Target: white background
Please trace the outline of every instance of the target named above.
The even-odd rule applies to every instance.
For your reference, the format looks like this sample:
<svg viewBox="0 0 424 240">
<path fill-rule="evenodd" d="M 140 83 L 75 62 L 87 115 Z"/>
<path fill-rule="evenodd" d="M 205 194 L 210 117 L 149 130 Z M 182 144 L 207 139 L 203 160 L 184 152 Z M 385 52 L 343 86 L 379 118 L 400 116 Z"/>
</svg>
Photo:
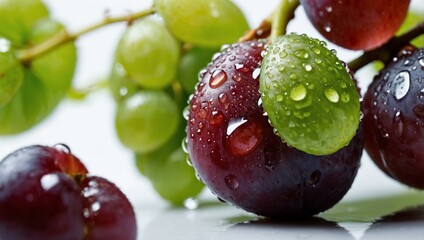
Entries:
<svg viewBox="0 0 424 240">
<path fill-rule="evenodd" d="M 167 236 L 173 236 L 162 232 L 162 238 L 156 236 L 151 224 L 157 213 L 167 209 L 167 203 L 161 200 L 152 189 L 148 181 L 138 173 L 135 167 L 132 153 L 121 145 L 116 136 L 114 128 L 114 118 L 115 104 L 108 92 L 104 90 L 90 95 L 86 100 L 79 102 L 65 100 L 50 117 L 29 131 L 15 136 L 0 136 L 0 159 L 15 150 L 26 145 L 37 144 L 52 145 L 56 143 L 66 143 L 72 150 L 86 165 L 92 174 L 103 176 L 116 183 L 127 196 L 136 208 L 139 226 L 140 238 L 144 239 L 163 239 Z M 78 49 L 78 62 L 74 82 L 75 87 L 84 87 L 108 75 L 112 60 L 113 52 L 120 35 L 125 27 L 125 23 L 117 23 L 92 32 L 82 37 L 76 42 Z M 101 20 L 106 10 L 111 14 L 116 16 L 148 8 L 152 4 L 152 0 L 45 0 L 53 16 L 65 24 L 71 33 Z M 362 162 L 362 166 L 351 190 L 345 198 L 351 199 L 363 198 L 389 192 L 404 191 L 406 188 L 383 175 L 365 155 Z M 235 0 L 245 13 L 252 27 L 257 26 L 261 20 L 268 16 L 277 4 L 277 0 L 256 1 L 252 0 Z M 295 21 L 289 25 L 289 32 L 306 33 L 311 36 L 322 38 L 311 26 L 301 8 L 296 13 Z M 330 48 L 335 48 L 342 60 L 348 61 L 359 55 L 360 52 L 347 51 L 336 47 L 330 44 Z M 368 70 L 364 70 L 359 73 L 359 80 L 366 84 L 373 77 Z M 424 7 L 424 2 L 420 0 L 412 0 L 413 7 Z M 175 215 L 165 215 L 164 219 L 160 219 L 165 223 L 171 221 Z M 198 239 L 188 231 L 184 237 L 186 239 Z M 206 223 L 205 231 L 215 231 L 216 229 L 208 228 Z M 209 193 L 205 190 L 204 197 L 209 198 Z M 174 210 L 166 210 L 168 214 Z"/>
</svg>

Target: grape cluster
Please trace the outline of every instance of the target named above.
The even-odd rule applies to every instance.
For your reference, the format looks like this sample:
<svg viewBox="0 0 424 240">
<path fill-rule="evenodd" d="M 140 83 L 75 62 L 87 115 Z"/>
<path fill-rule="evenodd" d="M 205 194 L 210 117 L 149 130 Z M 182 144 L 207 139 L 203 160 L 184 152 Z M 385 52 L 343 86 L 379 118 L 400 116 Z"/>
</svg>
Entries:
<svg viewBox="0 0 424 240">
<path fill-rule="evenodd" d="M 158 193 L 165 199 L 176 205 L 180 205 L 187 199 L 195 196 L 202 190 L 204 185 L 197 179 L 193 169 L 187 163 L 188 154 L 181 147 L 185 134 L 185 123 L 182 112 L 186 106 L 188 97 L 198 80 L 198 72 L 205 66 L 224 43 L 236 41 L 248 28 L 246 20 L 240 10 L 230 1 L 215 0 L 211 1 L 201 1 L 196 4 L 196 9 L 192 9 L 192 1 L 158 1 L 154 2 L 158 12 L 156 16 L 149 17 L 133 22 L 122 35 L 115 52 L 115 62 L 112 68 L 110 84 L 113 95 L 117 103 L 116 120 L 116 132 L 123 145 L 134 151 L 136 156 L 136 165 L 142 174 L 148 178 Z M 193 15 L 197 16 L 196 21 L 185 21 L 188 17 L 192 19 Z M 190 8 L 190 11 L 182 11 L 178 9 Z M 187 26 L 188 22 L 194 26 Z M 212 16 L 218 14 L 219 18 Z"/>
<path fill-rule="evenodd" d="M 283 11 L 274 12 L 272 33 L 265 20 L 262 26 L 245 34 L 249 27 L 241 10 L 231 0 L 154 0 L 154 15 L 137 19 L 129 19 L 127 28 L 119 40 L 110 73 L 109 86 L 116 105 L 115 123 L 117 136 L 124 146 L 133 151 L 138 170 L 151 181 L 153 188 L 165 199 L 175 205 L 181 205 L 188 198 L 197 196 L 206 185 L 220 199 L 250 212 L 276 218 L 298 218 L 310 216 L 325 210 L 337 203 L 349 189 L 357 173 L 364 145 L 373 161 L 388 175 L 410 186 L 423 189 L 424 156 L 420 151 L 424 129 L 424 37 L 417 38 L 399 52 L 374 79 L 362 102 L 354 77 L 354 72 L 328 48 L 326 42 L 301 34 L 277 34 L 280 21 L 286 21 L 290 16 L 279 16 Z M 0 4 L 0 129 L 0 135 L 20 133 L 34 126 L 49 115 L 70 88 L 76 61 L 76 51 L 72 40 L 32 58 L 29 49 L 36 52 L 41 43 L 66 31 L 62 25 L 50 17 L 47 9 L 40 0 L 2 0 Z M 282 2 L 281 10 L 285 4 L 302 5 L 310 21 L 326 39 L 344 48 L 369 52 L 382 50 L 385 59 L 393 53 L 397 41 L 386 44 L 392 37 L 405 31 L 412 24 L 423 21 L 422 14 L 407 13 L 410 0 L 347 1 L 343 0 L 291 0 Z M 73 197 L 77 191 L 99 192 L 99 196 L 119 193 L 101 178 L 80 178 L 71 171 L 73 178 L 66 183 Z M 21 151 L 32 152 L 43 160 L 64 154 L 46 147 L 34 146 Z M 89 225 L 97 220 L 88 217 L 76 223 L 78 229 L 85 224 L 95 234 L 97 225 Z M 11 196 L 0 191 L 0 210 L 8 209 Z M 29 167 L 13 166 L 28 177 L 32 166 L 39 166 L 29 157 L 23 159 L 30 162 Z M 10 159 L 22 157 L 19 152 L 1 162 L 0 171 L 8 171 Z M 62 214 L 67 202 L 54 213 L 67 220 L 75 212 Z M 93 208 L 92 198 L 86 197 L 79 208 Z M 5 225 L 0 226 L 2 233 L 14 224 L 4 218 L 0 219 Z M 9 175 L 0 176 L 6 185 L 12 182 Z M 85 168 L 77 164 L 76 168 L 86 174 Z M 47 200 L 57 197 L 46 194 Z M 98 190 L 94 185 L 107 187 Z M 47 163 L 57 169 L 56 163 Z M 44 169 L 43 175 L 51 173 Z"/>
</svg>

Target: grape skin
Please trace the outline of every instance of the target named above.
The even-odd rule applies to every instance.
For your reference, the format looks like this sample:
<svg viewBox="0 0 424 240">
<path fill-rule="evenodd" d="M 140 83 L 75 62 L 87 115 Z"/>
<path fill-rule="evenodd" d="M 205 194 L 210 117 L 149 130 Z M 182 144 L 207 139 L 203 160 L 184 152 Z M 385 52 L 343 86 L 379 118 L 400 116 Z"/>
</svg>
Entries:
<svg viewBox="0 0 424 240">
<path fill-rule="evenodd" d="M 323 0 L 319 1 L 311 0 L 300 0 L 308 17 L 317 30 L 327 39 L 336 44 L 342 47 L 353 50 L 368 50 L 373 49 L 383 44 L 391 38 L 402 23 L 407 13 L 410 0 L 358 0 L 354 1 L 342 0 Z"/>
<path fill-rule="evenodd" d="M 390 63 L 376 76 L 365 94 L 363 104 L 365 136 L 365 147 L 371 158 L 379 168 L 389 176 L 404 184 L 417 188 L 424 189 L 424 177 L 422 173 L 424 170 L 424 156 L 422 150 L 424 147 L 424 120 L 424 107 L 423 94 L 424 84 L 422 80 L 424 75 L 424 49 L 412 50 L 414 49 L 406 49 L 401 55 Z"/>
<path fill-rule="evenodd" d="M 202 78 L 190 102 L 190 110 L 187 130 L 188 148 L 191 160 L 199 176 L 212 192 L 225 201 L 250 212 L 274 218 L 298 218 L 307 217 L 329 208 L 339 201 L 350 187 L 357 172 L 362 151 L 362 134 L 361 129 L 348 146 L 331 155 L 321 156 L 313 156 L 287 146 L 275 133 L 258 102 L 260 97 L 257 69 L 260 67 L 261 53 L 265 44 L 254 42 L 236 44 L 221 52 L 203 73 Z"/>
</svg>

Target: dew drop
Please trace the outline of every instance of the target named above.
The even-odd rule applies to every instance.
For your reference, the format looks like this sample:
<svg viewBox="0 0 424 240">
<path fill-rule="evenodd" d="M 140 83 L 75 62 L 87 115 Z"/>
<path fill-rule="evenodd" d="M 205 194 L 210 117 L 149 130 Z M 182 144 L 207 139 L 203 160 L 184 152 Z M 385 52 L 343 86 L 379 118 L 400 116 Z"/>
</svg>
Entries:
<svg viewBox="0 0 424 240">
<path fill-rule="evenodd" d="M 319 48 L 314 48 L 313 51 L 315 54 L 319 55 L 321 52 Z"/>
<path fill-rule="evenodd" d="M 229 175 L 224 178 L 224 180 L 226 185 L 232 190 L 234 190 L 238 188 L 239 186 L 239 181 L 237 177 L 233 175 Z"/>
<path fill-rule="evenodd" d="M 394 88 L 392 92 L 392 93 L 397 100 L 399 100 L 406 96 L 410 88 L 410 74 L 406 71 L 402 71 L 395 76 L 395 78 L 393 82 L 392 88 Z"/>
<path fill-rule="evenodd" d="M 300 84 L 290 90 L 292 91 L 290 93 L 290 98 L 294 101 L 299 101 L 303 100 L 306 96 L 307 94 L 307 90 L 304 85 Z"/>
<path fill-rule="evenodd" d="M 96 212 L 100 210 L 101 206 L 99 202 L 95 201 L 97 202 L 94 202 L 91 206 L 91 208 L 92 212 Z"/>
<path fill-rule="evenodd" d="M 400 111 L 397 111 L 393 119 L 393 124 L 394 134 L 398 137 L 402 137 L 403 133 L 404 125 L 402 118 L 402 115 Z"/>
<path fill-rule="evenodd" d="M 305 64 L 304 66 L 305 70 L 309 72 L 310 71 L 312 70 L 312 66 L 309 64 Z"/>
<path fill-rule="evenodd" d="M 217 88 L 221 86 L 227 79 L 227 75 L 224 70 L 219 69 L 215 71 L 214 72 L 211 76 L 209 84 L 211 88 Z"/>
<path fill-rule="evenodd" d="M 283 96 L 279 94 L 276 96 L 276 101 L 278 102 L 282 102 L 283 100 Z"/>
<path fill-rule="evenodd" d="M 336 103 L 338 102 L 340 97 L 337 91 L 332 88 L 327 88 L 329 89 L 326 89 L 324 93 L 325 93 L 326 98 L 331 102 Z"/>
<path fill-rule="evenodd" d="M 187 144 L 188 142 L 186 137 L 184 137 L 182 141 L 182 150 L 186 153 L 188 153 L 188 148 Z"/>
<path fill-rule="evenodd" d="M 424 58 L 423 58 L 419 60 L 419 64 L 423 67 L 424 67 Z"/>
<path fill-rule="evenodd" d="M 332 12 L 332 10 L 333 10 L 331 6 L 326 6 L 325 8 L 328 13 Z"/>
<path fill-rule="evenodd" d="M 210 119 L 210 124 L 214 126 L 218 126 L 222 125 L 223 121 L 224 123 L 224 118 L 225 118 L 222 112 L 218 111 L 212 111 L 212 113 Z"/>
<path fill-rule="evenodd" d="M 341 96 L 341 101 L 345 103 L 348 103 L 350 100 L 350 95 L 347 93 L 342 93 Z"/>
<path fill-rule="evenodd" d="M 260 68 L 256 68 L 253 72 L 252 75 L 253 79 L 257 79 L 259 77 L 261 70 Z"/>
<path fill-rule="evenodd" d="M 189 119 L 189 115 L 190 111 L 189 110 L 189 106 L 186 106 L 183 111 L 183 116 L 185 120 L 188 120 Z"/>
<path fill-rule="evenodd" d="M 330 23 L 327 23 L 324 27 L 325 32 L 331 32 L 331 27 Z"/>
</svg>

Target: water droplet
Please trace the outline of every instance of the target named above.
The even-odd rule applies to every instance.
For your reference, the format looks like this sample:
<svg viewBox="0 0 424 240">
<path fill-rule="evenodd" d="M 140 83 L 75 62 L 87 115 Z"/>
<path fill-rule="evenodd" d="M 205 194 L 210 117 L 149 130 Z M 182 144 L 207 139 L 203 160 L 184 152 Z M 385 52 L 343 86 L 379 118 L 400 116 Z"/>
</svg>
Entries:
<svg viewBox="0 0 424 240">
<path fill-rule="evenodd" d="M 219 52 L 215 53 L 212 57 L 212 61 L 216 60 L 216 59 L 222 55 L 220 54 L 222 53 Z"/>
<path fill-rule="evenodd" d="M 259 77 L 261 70 L 260 68 L 256 68 L 253 72 L 252 75 L 253 79 L 257 79 Z"/>
<path fill-rule="evenodd" d="M 297 75 L 293 73 L 293 74 L 290 75 L 290 79 L 292 80 L 296 80 L 297 79 Z"/>
<path fill-rule="evenodd" d="M 414 64 L 414 62 L 415 61 L 411 60 L 408 59 L 404 61 L 404 66 L 410 66 Z"/>
<path fill-rule="evenodd" d="M 54 173 L 43 175 L 40 181 L 42 187 L 44 191 L 48 191 L 52 188 L 57 184 L 61 181 L 60 180 L 57 174 Z"/>
<path fill-rule="evenodd" d="M 326 23 L 328 24 L 325 24 L 324 28 L 325 32 L 331 32 L 331 27 L 330 23 Z"/>
<path fill-rule="evenodd" d="M 190 210 L 194 210 L 198 208 L 199 204 L 198 200 L 192 197 L 191 197 L 187 199 L 185 199 L 183 204 L 185 208 Z"/>
<path fill-rule="evenodd" d="M 321 172 L 319 170 L 315 170 L 310 176 L 309 182 L 311 182 L 309 183 L 313 185 L 314 188 L 319 182 L 321 177 Z"/>
<path fill-rule="evenodd" d="M 397 137 L 402 137 L 403 133 L 404 126 L 403 119 L 401 111 L 397 111 L 393 119 L 393 126 L 394 132 Z"/>
<path fill-rule="evenodd" d="M 312 66 L 309 64 L 305 64 L 304 66 L 305 70 L 309 72 L 310 71 L 312 70 Z"/>
<path fill-rule="evenodd" d="M 326 89 L 324 93 L 325 93 L 326 98 L 331 102 L 336 103 L 338 102 L 340 97 L 339 96 L 338 92 L 332 88 L 327 88 L 329 89 Z"/>
<path fill-rule="evenodd" d="M 246 155 L 250 153 L 256 149 L 262 143 L 263 137 L 263 129 L 261 125 L 254 120 L 247 120 L 243 118 L 239 119 L 234 119 L 229 122 L 227 129 L 227 133 L 226 144 L 227 148 L 232 155 L 241 157 Z"/>
<path fill-rule="evenodd" d="M 185 120 L 188 120 L 189 118 L 189 112 L 190 114 L 189 106 L 186 106 L 183 111 L 183 116 Z"/>
<path fill-rule="evenodd" d="M 326 6 L 325 9 L 328 13 L 332 12 L 332 10 L 333 10 L 331 6 Z"/>
<path fill-rule="evenodd" d="M 236 70 L 243 68 L 244 66 L 244 64 L 237 63 L 236 65 L 235 63 L 235 69 L 238 69 Z"/>
<path fill-rule="evenodd" d="M 276 101 L 278 102 L 282 102 L 283 100 L 283 96 L 280 94 L 279 93 L 276 97 Z"/>
<path fill-rule="evenodd" d="M 217 88 L 223 84 L 227 79 L 227 75 L 224 70 L 219 69 L 215 71 L 214 72 L 211 76 L 209 84 L 211 88 Z"/>
<path fill-rule="evenodd" d="M 341 96 L 341 101 L 345 103 L 348 103 L 350 100 L 350 95 L 347 93 L 342 93 Z"/>
<path fill-rule="evenodd" d="M 315 47 L 314 49 L 313 47 L 313 52 L 318 55 L 321 53 L 320 49 Z"/>
<path fill-rule="evenodd" d="M 419 64 L 423 67 L 424 67 L 424 58 L 423 58 L 419 60 Z"/>
<path fill-rule="evenodd" d="M 94 202 L 91 206 L 91 210 L 92 212 L 96 212 L 100 210 L 101 206 L 99 202 L 95 201 L 97 202 Z"/>
<path fill-rule="evenodd" d="M 214 126 L 217 126 L 222 125 L 223 121 L 224 123 L 224 118 L 225 118 L 222 112 L 218 111 L 215 110 L 214 112 L 213 110 L 210 118 L 210 124 Z"/>
<path fill-rule="evenodd" d="M 292 91 L 290 93 L 290 98 L 294 101 L 299 101 L 303 100 L 306 96 L 307 94 L 307 90 L 304 85 L 300 84 L 290 90 Z"/>
<path fill-rule="evenodd" d="M 247 122 L 247 120 L 243 118 L 238 118 L 240 119 L 231 119 L 228 125 L 226 133 L 228 136 L 232 134 L 233 132 L 233 131 L 246 122 Z"/>
<path fill-rule="evenodd" d="M 318 64 L 322 64 L 323 63 L 321 59 L 315 59 L 315 62 Z"/>
<path fill-rule="evenodd" d="M 395 76 L 395 78 L 393 82 L 392 88 L 394 88 L 392 92 L 392 93 L 397 100 L 399 100 L 406 96 L 410 88 L 410 74 L 406 71 L 402 71 Z"/>
<path fill-rule="evenodd" d="M 284 49 L 279 53 L 279 57 L 282 58 L 283 58 L 287 57 L 287 53 Z"/>
<path fill-rule="evenodd" d="M 1 53 L 5 53 L 9 51 L 10 51 L 10 48 L 11 44 L 9 40 L 8 42 L 8 40 L 4 38 L 0 38 L 0 51 Z"/>
<path fill-rule="evenodd" d="M 239 181 L 237 177 L 233 175 L 229 175 L 227 176 L 226 176 L 224 180 L 226 185 L 232 190 L 234 190 L 238 188 L 239 186 Z"/>
</svg>

